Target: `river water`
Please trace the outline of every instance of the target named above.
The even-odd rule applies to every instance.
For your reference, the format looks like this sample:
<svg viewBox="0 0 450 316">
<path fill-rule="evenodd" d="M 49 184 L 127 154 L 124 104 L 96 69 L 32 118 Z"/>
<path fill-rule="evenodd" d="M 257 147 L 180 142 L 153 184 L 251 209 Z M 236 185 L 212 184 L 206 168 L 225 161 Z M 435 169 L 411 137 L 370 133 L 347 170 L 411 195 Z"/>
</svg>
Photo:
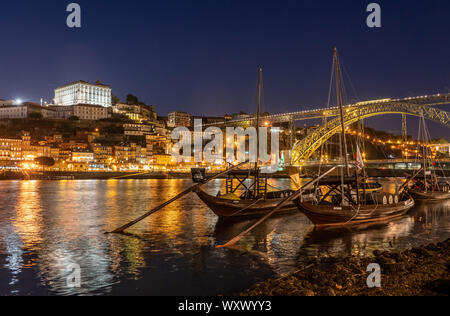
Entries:
<svg viewBox="0 0 450 316">
<path fill-rule="evenodd" d="M 367 256 L 374 250 L 402 249 L 444 240 L 450 237 L 450 202 L 418 205 L 407 215 L 394 221 L 369 227 L 323 231 L 315 230 L 309 221 L 300 213 L 287 216 L 271 218 L 248 235 L 232 249 L 216 249 L 215 245 L 224 243 L 251 225 L 254 220 L 226 223 L 221 221 L 193 194 L 176 202 L 130 229 L 127 235 L 104 235 L 105 231 L 118 227 L 178 193 L 192 184 L 190 180 L 118 180 L 94 181 L 0 181 L 0 194 L 2 201 L 0 208 L 0 295 L 204 295 L 233 294 L 269 277 L 275 277 L 293 270 L 297 262 L 306 256 L 351 255 Z M 73 271 L 69 269 L 73 263 L 80 266 L 81 288 L 69 288 L 67 280 Z M 225 185 L 221 179 L 207 185 L 208 191 L 214 194 Z M 272 185 L 281 188 L 289 188 L 289 179 L 271 180 Z M 393 191 L 396 185 L 384 180 L 384 191 Z"/>
</svg>

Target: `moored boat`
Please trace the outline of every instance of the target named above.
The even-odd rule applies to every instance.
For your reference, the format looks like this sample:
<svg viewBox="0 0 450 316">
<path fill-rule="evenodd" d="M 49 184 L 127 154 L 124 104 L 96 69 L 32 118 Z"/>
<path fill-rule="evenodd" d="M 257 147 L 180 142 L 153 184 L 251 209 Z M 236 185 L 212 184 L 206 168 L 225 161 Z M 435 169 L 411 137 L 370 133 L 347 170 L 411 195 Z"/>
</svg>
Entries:
<svg viewBox="0 0 450 316">
<path fill-rule="evenodd" d="M 447 191 L 441 190 L 443 191 L 424 191 L 411 189 L 410 188 L 409 193 L 414 199 L 414 200 L 421 201 L 441 201 L 445 200 L 450 199 L 450 192 L 447 188 Z"/>
<path fill-rule="evenodd" d="M 209 194 L 203 189 L 199 187 L 194 191 L 200 199 L 217 215 L 224 218 L 233 218 L 260 215 L 267 215 L 281 202 L 295 193 L 293 190 L 280 190 L 270 191 L 268 181 L 271 173 L 264 173 L 258 163 L 260 162 L 259 150 L 257 150 L 255 167 L 252 169 L 239 169 L 227 173 L 226 178 L 226 191 L 223 195 L 219 192 L 216 196 Z M 255 125 L 259 144 L 260 112 L 262 88 L 262 68 L 258 69 L 258 82 L 257 109 Z M 282 214 L 297 212 L 299 211 L 293 201 L 289 201 L 275 213 Z M 192 180 L 197 183 L 202 183 L 205 179 L 205 169 L 192 169 Z M 303 199 L 310 199 L 313 195 L 312 191 L 306 191 L 303 195 Z"/>
<path fill-rule="evenodd" d="M 430 136 L 426 124 L 424 116 L 422 115 L 420 120 L 419 129 L 419 143 L 422 142 L 422 155 L 423 163 L 422 161 L 423 176 L 415 181 L 409 190 L 409 194 L 417 201 L 441 201 L 450 199 L 450 182 L 446 179 L 444 173 L 444 180 L 439 180 L 436 173 L 436 168 L 431 168 L 432 165 L 436 165 L 433 161 L 429 148 L 427 145 L 430 141 Z"/>
<path fill-rule="evenodd" d="M 302 212 L 308 217 L 308 219 L 318 227 L 340 226 L 349 225 L 357 225 L 367 223 L 389 220 L 406 214 L 414 205 L 414 200 L 411 198 L 400 203 L 392 205 L 381 205 L 376 206 L 372 205 L 366 205 L 357 209 L 350 207 L 336 207 L 330 208 L 326 206 L 315 205 L 311 203 L 301 203 Z"/>
<path fill-rule="evenodd" d="M 340 176 L 328 177 L 315 184 L 314 197 L 311 201 L 303 201 L 301 196 L 294 201 L 301 212 L 305 214 L 316 227 L 339 226 L 354 225 L 389 220 L 406 214 L 416 203 L 404 190 L 405 185 L 397 194 L 386 194 L 381 192 L 381 185 L 368 182 L 366 175 L 364 161 L 360 152 L 358 142 L 356 142 L 356 161 L 352 173 L 348 157 L 341 89 L 340 65 L 339 65 L 337 49 L 334 50 L 334 72 L 336 76 L 337 93 L 340 116 L 341 133 L 340 142 L 340 152 L 342 164 Z"/>
<path fill-rule="evenodd" d="M 347 189 L 349 186 L 351 189 L 356 187 L 356 181 L 346 179 L 343 187 L 340 181 L 333 179 L 322 183 L 322 189 L 318 190 L 315 200 L 305 201 L 300 198 L 294 200 L 294 202 L 302 213 L 317 227 L 356 225 L 381 221 L 385 221 L 406 214 L 415 204 L 414 200 L 406 194 L 397 195 L 378 192 L 369 192 L 364 196 L 359 192 L 356 196 L 356 190 L 351 190 L 349 195 Z M 322 194 L 324 187 L 329 192 L 334 192 L 334 194 Z M 344 196 L 344 202 L 342 202 L 341 188 L 343 188 Z"/>
<path fill-rule="evenodd" d="M 263 215 L 269 212 L 281 202 L 284 198 L 293 194 L 295 192 L 290 190 L 273 192 L 277 194 L 268 194 L 265 198 L 257 199 L 232 199 L 221 197 L 214 197 L 200 188 L 195 191 L 198 197 L 217 215 L 221 217 L 237 217 L 250 216 Z M 281 209 L 277 214 L 284 214 L 298 212 L 296 205 L 292 202 Z"/>
<path fill-rule="evenodd" d="M 237 170 L 227 173 L 226 182 L 226 190 L 225 194 L 218 193 L 216 196 L 207 193 L 203 188 L 199 187 L 194 191 L 197 195 L 214 213 L 220 217 L 244 217 L 260 215 L 264 215 L 268 213 L 282 201 L 296 192 L 292 190 L 284 190 L 268 191 L 269 186 L 268 182 L 269 174 L 264 174 L 257 170 Z M 298 207 L 291 201 L 279 210 L 276 214 L 298 213 Z M 201 183 L 204 178 L 204 170 L 200 169 L 192 169 L 192 177 L 194 182 Z M 314 190 L 305 190 L 302 196 L 302 200 L 311 200 L 314 195 Z M 241 195 L 236 194 L 242 188 Z M 247 182 L 252 184 L 249 187 Z"/>
</svg>

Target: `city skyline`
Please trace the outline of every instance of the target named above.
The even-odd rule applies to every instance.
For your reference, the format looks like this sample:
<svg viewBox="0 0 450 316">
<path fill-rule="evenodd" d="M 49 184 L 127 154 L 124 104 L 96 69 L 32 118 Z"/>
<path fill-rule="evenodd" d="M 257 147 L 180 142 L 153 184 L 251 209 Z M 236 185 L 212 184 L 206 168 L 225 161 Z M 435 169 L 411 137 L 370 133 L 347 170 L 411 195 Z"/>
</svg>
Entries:
<svg viewBox="0 0 450 316">
<path fill-rule="evenodd" d="M 82 11 L 82 28 L 70 29 L 65 24 L 67 3 L 21 1 L 6 5 L 8 14 L 0 23 L 3 29 L 13 29 L 1 35 L 8 50 L 2 50 L 0 68 L 10 75 L 0 78 L 0 98 L 36 101 L 53 99 L 52 90 L 63 84 L 80 80 L 92 82 L 99 80 L 111 86 L 115 95 L 122 99 L 129 93 L 136 95 L 145 103 L 156 105 L 162 115 L 175 111 L 183 111 L 194 114 L 221 115 L 240 111 L 255 112 L 256 70 L 259 65 L 264 69 L 264 95 L 263 110 L 273 113 L 288 112 L 326 105 L 330 73 L 332 48 L 336 45 L 340 49 L 348 95 L 347 102 L 392 97 L 396 98 L 450 92 L 450 76 L 441 70 L 449 68 L 450 45 L 440 40 L 437 49 L 417 49 L 417 47 L 433 47 L 439 38 L 444 38 L 450 22 L 444 17 L 448 4 L 441 1 L 415 2 L 398 1 L 394 4 L 380 0 L 382 11 L 382 28 L 370 30 L 365 24 L 367 3 L 340 2 L 323 5 L 299 2 L 279 2 L 261 1 L 258 6 L 251 2 L 198 2 L 194 4 L 176 1 L 166 2 L 131 2 L 125 7 L 121 1 L 79 1 Z M 446 136 L 438 127 L 431 125 L 431 131 L 438 137 Z M 374 127 L 380 127 L 379 120 L 374 119 Z M 31 14 L 41 17 L 37 21 L 31 18 Z M 32 9 L 24 13 L 23 6 Z"/>
<path fill-rule="evenodd" d="M 172 312 L 216 313 L 228 312 L 277 313 L 298 307 L 297 301 L 283 297 L 344 296 L 448 296 L 450 251 L 450 57 L 448 0 L 369 0 L 361 1 L 251 0 L 17 0 L 0 3 L 0 194 L 4 202 L 0 206 L 0 296 L 155 296 L 156 307 Z"/>
</svg>

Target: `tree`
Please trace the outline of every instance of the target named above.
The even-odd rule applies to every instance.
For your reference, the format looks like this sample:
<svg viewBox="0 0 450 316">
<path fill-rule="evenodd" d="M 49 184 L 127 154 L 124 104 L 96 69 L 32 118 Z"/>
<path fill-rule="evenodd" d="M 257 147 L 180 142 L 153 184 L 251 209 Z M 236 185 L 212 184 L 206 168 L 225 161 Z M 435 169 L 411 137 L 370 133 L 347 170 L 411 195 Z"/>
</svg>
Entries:
<svg viewBox="0 0 450 316">
<path fill-rule="evenodd" d="M 128 94 L 126 98 L 126 103 L 129 105 L 137 105 L 139 102 L 138 98 L 135 96 L 131 94 Z"/>
<path fill-rule="evenodd" d="M 35 162 L 40 165 L 47 166 L 51 167 L 52 166 L 55 164 L 55 160 L 53 158 L 49 157 L 46 157 L 45 156 L 41 157 L 35 158 Z"/>
<path fill-rule="evenodd" d="M 34 161 L 44 169 L 44 167 L 51 167 L 55 165 L 55 160 L 53 158 L 49 157 L 39 157 L 34 159 Z"/>
<path fill-rule="evenodd" d="M 29 118 L 34 120 L 34 119 L 38 120 L 43 118 L 42 114 L 40 113 L 30 113 L 28 117 L 29 117 Z"/>
<path fill-rule="evenodd" d="M 101 133 L 102 134 L 118 134 L 122 135 L 124 134 L 124 130 L 123 125 L 109 125 L 111 126 L 106 126 L 102 128 Z"/>
<path fill-rule="evenodd" d="M 112 93 L 111 100 L 112 106 L 114 106 L 121 102 L 119 98 L 113 94 Z"/>
<path fill-rule="evenodd" d="M 68 118 L 70 121 L 79 121 L 79 118 L 76 116 L 72 116 Z"/>
</svg>

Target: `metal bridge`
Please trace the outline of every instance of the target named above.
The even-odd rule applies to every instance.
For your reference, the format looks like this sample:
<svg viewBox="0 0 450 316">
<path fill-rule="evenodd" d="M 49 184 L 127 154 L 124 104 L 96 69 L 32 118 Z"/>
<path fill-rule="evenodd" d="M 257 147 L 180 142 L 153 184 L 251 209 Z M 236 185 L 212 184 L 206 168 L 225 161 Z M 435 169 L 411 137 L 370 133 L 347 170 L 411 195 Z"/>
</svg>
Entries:
<svg viewBox="0 0 450 316">
<path fill-rule="evenodd" d="M 440 94 L 400 99 L 386 99 L 371 101 L 360 102 L 344 106 L 344 111 L 350 111 L 356 108 L 370 104 L 375 105 L 382 105 L 387 103 L 406 104 L 410 106 L 424 105 L 429 106 L 447 105 L 450 104 L 450 93 L 448 94 Z M 324 117 L 333 117 L 338 116 L 339 107 L 335 107 L 327 108 L 323 107 L 323 108 L 287 113 L 264 116 L 260 118 L 262 121 L 266 121 L 272 124 L 314 119 L 321 119 Z M 248 126 L 254 124 L 256 120 L 256 116 L 252 116 L 250 117 L 236 120 L 232 120 L 209 124 L 205 124 L 204 127 L 213 126 L 240 126 L 238 125 Z"/>
<path fill-rule="evenodd" d="M 426 119 L 440 123 L 446 127 L 450 127 L 450 113 L 437 108 L 434 106 L 446 105 L 450 104 L 450 93 L 423 96 L 400 99 L 386 99 L 362 102 L 348 105 L 344 107 L 344 125 L 348 126 L 356 122 L 366 118 L 380 115 L 393 114 L 420 116 L 424 115 Z M 260 119 L 271 124 L 289 122 L 291 130 L 295 130 L 295 121 L 314 119 L 323 119 L 325 124 L 302 140 L 293 145 L 291 157 L 291 164 L 299 166 L 303 165 L 311 155 L 331 137 L 335 134 L 342 131 L 340 120 L 338 116 L 339 107 L 336 107 L 319 109 L 264 116 Z M 251 117 L 239 120 L 225 121 L 220 123 L 210 124 L 216 126 L 249 126 L 255 123 L 256 117 Z M 291 144 L 293 144 L 294 133 L 291 132 Z M 327 118 L 335 118 L 330 120 Z"/>
<path fill-rule="evenodd" d="M 365 160 L 364 163 L 366 165 L 386 165 L 407 164 L 417 164 L 421 165 L 423 162 L 422 158 L 418 160 L 416 159 L 406 159 L 402 158 L 400 159 L 389 159 L 369 160 Z M 342 162 L 338 161 L 328 161 L 324 163 L 325 162 L 315 161 L 309 161 L 304 164 L 304 166 L 308 166 L 331 165 L 342 165 Z M 444 164 L 449 164 L 450 162 L 450 158 L 442 158 L 440 159 L 433 159 L 434 162 Z M 355 163 L 352 159 L 351 163 Z"/>
</svg>

